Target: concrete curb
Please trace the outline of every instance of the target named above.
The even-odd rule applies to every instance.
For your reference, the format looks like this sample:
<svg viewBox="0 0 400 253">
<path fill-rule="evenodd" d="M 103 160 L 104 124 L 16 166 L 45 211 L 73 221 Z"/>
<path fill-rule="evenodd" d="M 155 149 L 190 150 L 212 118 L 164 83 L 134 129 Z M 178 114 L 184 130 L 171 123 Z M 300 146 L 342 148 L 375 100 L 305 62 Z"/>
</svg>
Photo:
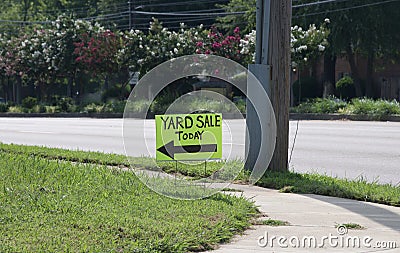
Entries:
<svg viewBox="0 0 400 253">
<path fill-rule="evenodd" d="M 114 119 L 119 118 L 123 118 L 123 113 L 53 113 L 0 113 L 0 118 L 57 118 L 96 118 L 100 119 L 109 118 Z M 223 113 L 223 119 L 241 119 L 240 115 L 232 113 Z M 141 118 L 142 114 L 131 113 L 133 114 L 128 114 L 128 118 Z M 154 119 L 154 114 L 150 112 L 147 116 L 148 119 Z M 245 118 L 245 115 L 242 116 Z"/>
<path fill-rule="evenodd" d="M 290 119 L 293 120 L 325 120 L 336 121 L 340 120 L 359 121 L 383 121 L 400 122 L 400 116 L 394 115 L 388 115 L 380 117 L 381 116 L 367 115 L 356 115 L 334 114 L 309 114 L 295 113 L 291 113 L 290 115 Z"/>
<path fill-rule="evenodd" d="M 400 122 L 400 116 L 394 115 L 389 115 L 380 117 L 372 115 L 355 115 L 333 114 L 310 114 L 294 113 L 290 113 L 290 120 L 315 120 L 336 121 L 340 120 L 359 121 L 381 121 Z M 108 118 L 113 119 L 122 118 L 124 113 L 53 113 L 0 113 L 0 118 L 35 118 L 39 117 L 44 118 L 92 118 L 103 119 Z M 226 113 L 222 115 L 224 119 L 240 119 L 237 114 Z M 139 114 L 133 114 L 129 116 L 132 118 L 140 118 Z M 148 117 L 150 119 L 154 119 L 154 114 L 149 114 Z M 243 114 L 243 119 L 247 115 Z"/>
<path fill-rule="evenodd" d="M 120 113 L 0 113 L 0 117 L 9 118 L 61 118 L 122 118 L 124 114 Z"/>
</svg>

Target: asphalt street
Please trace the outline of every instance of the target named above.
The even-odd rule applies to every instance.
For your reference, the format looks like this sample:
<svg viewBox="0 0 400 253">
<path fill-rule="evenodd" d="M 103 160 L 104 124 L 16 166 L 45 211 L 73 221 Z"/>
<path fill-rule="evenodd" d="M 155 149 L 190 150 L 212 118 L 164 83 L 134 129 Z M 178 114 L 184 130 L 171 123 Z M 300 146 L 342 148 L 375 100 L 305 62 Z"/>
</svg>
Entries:
<svg viewBox="0 0 400 253">
<path fill-rule="evenodd" d="M 382 183 L 400 184 L 400 123 L 388 122 L 317 121 L 290 121 L 290 154 L 295 140 L 295 143 L 289 169 L 300 172 L 313 171 L 334 176 L 344 177 L 352 179 L 362 177 L 370 181 L 377 180 Z M 132 133 L 129 139 L 124 140 L 122 127 L 123 123 L 122 119 L 54 118 L 0 118 L 0 142 L 33 145 L 40 145 L 73 149 L 99 151 L 113 153 L 125 154 L 124 141 L 139 142 L 129 155 L 142 156 L 140 155 L 155 156 L 155 132 L 153 120 L 138 120 L 133 124 L 138 126 L 128 130 Z M 243 120 L 226 120 L 223 126 L 223 157 L 231 159 L 236 158 L 243 158 L 244 154 L 245 125 Z M 147 145 L 141 145 L 139 140 L 145 140 Z M 137 129 L 145 129 L 144 133 Z"/>
</svg>

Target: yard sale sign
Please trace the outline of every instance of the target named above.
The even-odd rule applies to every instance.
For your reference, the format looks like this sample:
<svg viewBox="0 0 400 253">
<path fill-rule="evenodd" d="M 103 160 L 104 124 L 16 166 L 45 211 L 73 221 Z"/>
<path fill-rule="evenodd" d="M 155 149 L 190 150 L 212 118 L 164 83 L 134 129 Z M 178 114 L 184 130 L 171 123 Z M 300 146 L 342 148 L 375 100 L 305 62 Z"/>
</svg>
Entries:
<svg viewBox="0 0 400 253">
<path fill-rule="evenodd" d="M 222 114 L 217 114 L 209 113 L 207 114 L 187 114 L 156 115 L 155 119 L 156 123 L 156 159 L 159 161 L 180 161 L 222 159 Z"/>
</svg>

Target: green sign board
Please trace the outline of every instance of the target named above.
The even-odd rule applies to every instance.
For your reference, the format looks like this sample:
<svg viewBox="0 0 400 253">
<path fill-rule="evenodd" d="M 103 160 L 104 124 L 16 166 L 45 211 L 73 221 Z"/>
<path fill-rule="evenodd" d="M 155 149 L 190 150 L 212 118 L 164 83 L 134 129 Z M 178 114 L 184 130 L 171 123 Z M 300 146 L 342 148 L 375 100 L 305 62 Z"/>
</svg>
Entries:
<svg viewBox="0 0 400 253">
<path fill-rule="evenodd" d="M 222 159 L 222 114 L 211 114 L 185 114 L 157 115 L 155 116 L 156 126 L 156 159 L 160 161 L 183 160 L 197 160 Z"/>
</svg>

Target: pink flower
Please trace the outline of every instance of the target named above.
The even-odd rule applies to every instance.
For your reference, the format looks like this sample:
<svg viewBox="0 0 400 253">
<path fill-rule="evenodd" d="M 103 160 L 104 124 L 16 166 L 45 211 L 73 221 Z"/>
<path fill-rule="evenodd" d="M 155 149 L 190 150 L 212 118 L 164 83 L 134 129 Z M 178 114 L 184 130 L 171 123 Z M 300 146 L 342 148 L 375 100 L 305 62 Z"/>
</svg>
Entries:
<svg viewBox="0 0 400 253">
<path fill-rule="evenodd" d="M 236 34 L 240 33 L 240 28 L 238 27 L 237 26 L 234 30 L 235 35 Z"/>
<path fill-rule="evenodd" d="M 203 42 L 199 41 L 200 42 L 197 42 L 196 46 L 199 47 L 203 47 L 204 43 L 203 45 Z"/>
<path fill-rule="evenodd" d="M 211 54 L 211 52 L 208 48 L 205 52 L 206 56 L 207 55 Z"/>
<path fill-rule="evenodd" d="M 222 40 L 222 45 L 226 45 L 230 44 L 230 43 L 226 38 L 223 42 Z"/>
<path fill-rule="evenodd" d="M 221 43 L 215 42 L 214 42 L 212 46 L 214 48 L 221 48 L 222 47 Z"/>
</svg>

